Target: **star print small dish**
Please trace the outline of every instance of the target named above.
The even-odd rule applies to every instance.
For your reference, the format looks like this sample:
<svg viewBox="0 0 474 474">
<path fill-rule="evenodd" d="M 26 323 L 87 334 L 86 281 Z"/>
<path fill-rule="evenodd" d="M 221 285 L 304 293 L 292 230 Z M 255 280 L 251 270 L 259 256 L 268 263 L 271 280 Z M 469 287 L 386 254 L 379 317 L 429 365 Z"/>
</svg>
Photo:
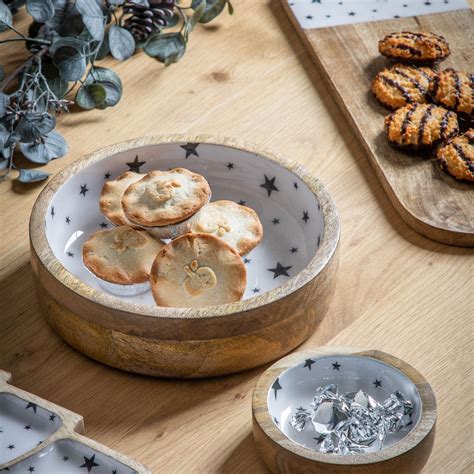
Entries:
<svg viewBox="0 0 474 474">
<path fill-rule="evenodd" d="M 380 351 L 338 347 L 323 347 L 318 349 L 296 352 L 282 359 L 266 370 L 257 383 L 253 396 L 254 435 L 260 455 L 273 472 L 276 467 L 276 459 L 282 465 L 290 461 L 304 472 L 347 472 L 366 472 L 368 464 L 373 464 L 373 472 L 419 472 L 428 459 L 433 444 L 436 415 L 436 400 L 431 387 L 419 372 L 403 361 Z"/>
<path fill-rule="evenodd" d="M 119 226 L 109 230 L 97 231 L 84 243 L 82 251 L 84 265 L 98 281 L 99 285 L 105 290 L 117 296 L 135 296 L 150 290 L 149 279 L 151 267 L 156 256 L 163 247 L 163 243 L 150 236 L 147 232 L 134 229 L 128 226 Z"/>
<path fill-rule="evenodd" d="M 103 474 L 117 473 L 132 474 L 150 474 L 143 465 L 80 434 L 83 430 L 83 418 L 79 415 L 16 387 L 10 384 L 11 374 L 0 369 L 0 471 L 19 474 L 76 474 L 80 473 Z"/>
<path fill-rule="evenodd" d="M 42 305 L 56 331 L 74 347 L 108 364 L 137 372 L 170 377 L 202 377 L 234 372 L 266 363 L 293 349 L 313 333 L 324 316 L 333 293 L 338 262 L 339 219 L 334 202 L 320 181 L 298 164 L 267 150 L 232 139 L 218 137 L 173 135 L 166 137 L 146 137 L 110 146 L 76 162 L 51 180 L 38 200 L 31 217 L 31 252 L 40 298 L 46 300 L 53 297 L 55 303 Z M 151 291 L 132 296 L 119 296 L 105 289 L 85 266 L 81 258 L 82 246 L 94 232 L 113 228 L 100 212 L 98 202 L 105 182 L 115 179 L 127 171 L 141 174 L 184 167 L 207 181 L 215 201 L 230 201 L 255 210 L 263 230 L 263 239 L 241 258 L 246 269 L 246 283 L 241 300 L 200 307 L 157 307 Z M 92 331 L 89 338 L 76 341 L 77 330 L 65 327 L 79 322 L 63 315 L 73 312 L 87 325 L 104 328 L 104 331 Z M 111 345 L 110 350 L 97 353 L 96 348 Z M 251 247 L 251 240 L 258 237 L 259 231 L 246 242 Z M 112 330 L 115 337 L 103 339 Z M 191 269 L 192 260 L 182 263 Z M 198 211 L 190 219 L 200 216 Z"/>
<path fill-rule="evenodd" d="M 248 253 L 258 245 L 263 237 L 263 228 L 257 213 L 252 209 L 246 206 L 227 200 L 218 200 L 210 203 L 203 207 L 196 216 L 191 226 L 191 232 L 200 233 L 204 233 L 216 236 L 223 240 L 238 251 L 240 255 L 244 255 Z"/>
</svg>

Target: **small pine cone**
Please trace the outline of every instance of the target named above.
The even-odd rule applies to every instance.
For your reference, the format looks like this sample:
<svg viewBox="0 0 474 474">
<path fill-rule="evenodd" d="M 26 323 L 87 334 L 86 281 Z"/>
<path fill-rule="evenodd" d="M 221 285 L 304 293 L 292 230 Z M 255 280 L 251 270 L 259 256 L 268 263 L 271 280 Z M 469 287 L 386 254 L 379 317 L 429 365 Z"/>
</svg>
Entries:
<svg viewBox="0 0 474 474">
<path fill-rule="evenodd" d="M 167 25 L 168 21 L 174 14 L 175 0 L 148 0 L 149 5 L 148 7 L 129 1 L 124 3 L 123 12 L 131 15 L 124 21 L 124 26 L 134 37 L 136 41 L 144 41 L 154 32 L 159 30 Z"/>
</svg>

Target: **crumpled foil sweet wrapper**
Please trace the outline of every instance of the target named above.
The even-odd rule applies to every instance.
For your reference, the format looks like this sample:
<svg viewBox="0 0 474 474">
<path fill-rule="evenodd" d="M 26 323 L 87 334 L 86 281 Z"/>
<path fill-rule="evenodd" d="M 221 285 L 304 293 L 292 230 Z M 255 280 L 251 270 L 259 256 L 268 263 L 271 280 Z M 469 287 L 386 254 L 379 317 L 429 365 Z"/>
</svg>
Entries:
<svg viewBox="0 0 474 474">
<path fill-rule="evenodd" d="M 388 436 L 399 431 L 412 423 L 411 418 L 413 410 L 413 403 L 405 399 L 401 392 L 397 391 L 381 403 L 362 391 L 340 394 L 336 383 L 318 387 L 309 408 L 299 407 L 293 414 L 289 422 L 292 427 L 298 431 L 303 431 L 310 422 L 321 439 L 320 452 L 344 455 L 364 453 L 370 447 L 378 443 L 378 449 L 382 449 Z"/>
</svg>

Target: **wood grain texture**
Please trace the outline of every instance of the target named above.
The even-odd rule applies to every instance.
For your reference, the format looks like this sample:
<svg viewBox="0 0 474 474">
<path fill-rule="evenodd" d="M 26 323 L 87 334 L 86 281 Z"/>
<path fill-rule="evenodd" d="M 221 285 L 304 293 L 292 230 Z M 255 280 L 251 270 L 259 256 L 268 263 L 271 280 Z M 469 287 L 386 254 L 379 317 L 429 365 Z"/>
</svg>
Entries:
<svg viewBox="0 0 474 474">
<path fill-rule="evenodd" d="M 282 1 L 295 27 L 338 102 L 367 151 L 367 156 L 393 205 L 405 222 L 422 235 L 437 241 L 453 245 L 474 247 L 474 184 L 457 181 L 441 169 L 438 162 L 430 153 L 406 152 L 389 145 L 383 130 L 383 118 L 390 112 L 380 105 L 370 91 L 371 82 L 377 73 L 389 64 L 388 60 L 378 53 L 378 41 L 390 32 L 407 30 L 422 31 L 432 31 L 445 37 L 450 44 L 451 54 L 438 68 L 454 67 L 461 70 L 474 71 L 474 55 L 472 49 L 474 42 L 474 14 L 470 9 L 444 13 L 318 29 L 301 29 L 286 0 Z"/>
<path fill-rule="evenodd" d="M 59 440 L 71 440 L 76 441 L 118 461 L 141 474 L 150 474 L 149 470 L 139 463 L 98 443 L 82 434 L 84 431 L 84 424 L 83 417 L 71 411 L 18 388 L 11 384 L 12 380 L 12 375 L 4 370 L 0 370 L 0 392 L 15 395 L 27 402 L 31 402 L 59 416 L 61 420 L 61 425 L 59 429 L 35 447 L 12 460 L 6 463 L 0 464 L 0 470 L 7 470 L 13 465 L 29 457 L 38 453 Z"/>
<path fill-rule="evenodd" d="M 391 353 L 417 367 L 432 385 L 438 400 L 437 431 L 433 451 L 423 473 L 468 473 L 472 468 L 471 446 L 458 440 L 472 437 L 472 418 L 452 407 L 471 405 L 473 392 L 465 389 L 472 381 L 472 345 L 470 316 L 474 313 L 472 295 L 474 255 L 473 250 L 447 246 L 424 238 L 407 226 L 395 210 L 367 161 L 366 153 L 311 60 L 278 1 L 235 1 L 235 17 L 221 16 L 213 26 L 193 30 L 187 53 L 179 63 L 165 69 L 141 53 L 124 63 L 108 60 L 102 63 L 117 70 L 124 82 L 124 98 L 115 108 L 103 111 L 75 112 L 58 118 L 58 130 L 66 136 L 71 150 L 68 156 L 48 164 L 47 170 L 56 173 L 75 160 L 107 144 L 156 133 L 204 133 L 234 137 L 270 148 L 303 164 L 324 183 L 335 200 L 341 217 L 340 267 L 335 291 L 327 315 L 303 347 L 321 346 L 337 336 L 331 343 L 375 348 Z M 21 187 L 9 182 L 0 185 L 0 366 L 14 373 L 16 385 L 84 416 L 88 436 L 145 464 L 154 473 L 268 473 L 256 450 L 252 435 L 251 395 L 262 368 L 213 379 L 175 381 L 139 376 L 112 369 L 80 354 L 56 336 L 41 314 L 35 293 L 29 257 L 28 224 L 31 209 L 43 185 Z M 0 48 L 1 62 L 8 71 L 18 63 L 24 49 L 19 45 Z M 17 24 L 26 31 L 26 15 L 20 14 Z M 459 446 L 454 456 L 452 446 Z"/>
<path fill-rule="evenodd" d="M 428 382 L 416 369 L 399 359 L 383 352 L 374 350 L 365 350 L 348 347 L 327 347 L 295 352 L 277 362 L 264 372 L 258 381 L 252 397 L 253 435 L 260 454 L 273 473 L 303 473 L 307 472 L 320 474 L 329 473 L 382 473 L 391 474 L 420 472 L 430 455 L 434 439 L 436 416 L 436 402 L 434 394 Z M 281 373 L 309 358 L 315 358 L 329 355 L 355 355 L 379 360 L 400 370 L 415 384 L 420 395 L 423 408 L 420 419 L 413 430 L 397 443 L 378 452 L 348 456 L 336 456 L 321 453 L 298 445 L 289 440 L 277 427 L 268 412 L 267 397 L 272 384 Z"/>
</svg>

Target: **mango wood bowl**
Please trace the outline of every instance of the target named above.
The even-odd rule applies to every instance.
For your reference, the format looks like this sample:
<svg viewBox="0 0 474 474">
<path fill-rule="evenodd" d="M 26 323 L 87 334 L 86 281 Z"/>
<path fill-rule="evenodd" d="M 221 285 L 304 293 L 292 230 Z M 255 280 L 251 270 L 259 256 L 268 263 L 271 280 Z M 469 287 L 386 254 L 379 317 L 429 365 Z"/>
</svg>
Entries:
<svg viewBox="0 0 474 474">
<path fill-rule="evenodd" d="M 252 405 L 253 413 L 253 434 L 260 455 L 273 473 L 383 473 L 391 474 L 419 472 L 428 460 L 434 440 L 436 416 L 436 401 L 432 388 L 421 374 L 405 362 L 381 351 L 342 347 L 324 347 L 316 349 L 296 352 L 278 361 L 263 373 L 254 390 Z M 375 442 L 365 453 L 343 455 L 319 452 L 324 438 L 318 434 L 310 423 L 302 431 L 298 431 L 290 425 L 291 416 L 301 407 L 306 408 L 312 400 L 317 388 L 332 383 L 338 385 L 340 393 L 355 392 L 361 389 L 380 403 L 398 390 L 413 404 L 411 423 L 387 438 L 382 449 Z"/>
<path fill-rule="evenodd" d="M 312 334 L 325 314 L 334 289 L 339 235 L 339 219 L 334 203 L 322 184 L 300 166 L 270 152 L 232 140 L 199 136 L 173 136 L 139 138 L 104 148 L 71 164 L 51 180 L 37 199 L 30 220 L 31 259 L 41 308 L 50 325 L 69 344 L 91 357 L 112 366 L 135 372 L 159 376 L 192 378 L 226 374 L 258 366 L 288 353 Z M 105 180 L 114 178 L 126 170 L 145 172 L 154 169 L 167 169 L 174 167 L 184 167 L 204 175 L 212 187 L 213 199 L 228 199 L 246 204 L 258 213 L 264 227 L 264 238 L 257 248 L 244 257 L 247 269 L 247 287 L 243 300 L 229 304 L 199 308 L 167 308 L 155 306 L 151 292 L 131 297 L 118 297 L 103 290 L 82 263 L 82 245 L 91 233 L 110 225 L 99 212 L 98 199 Z"/>
</svg>

